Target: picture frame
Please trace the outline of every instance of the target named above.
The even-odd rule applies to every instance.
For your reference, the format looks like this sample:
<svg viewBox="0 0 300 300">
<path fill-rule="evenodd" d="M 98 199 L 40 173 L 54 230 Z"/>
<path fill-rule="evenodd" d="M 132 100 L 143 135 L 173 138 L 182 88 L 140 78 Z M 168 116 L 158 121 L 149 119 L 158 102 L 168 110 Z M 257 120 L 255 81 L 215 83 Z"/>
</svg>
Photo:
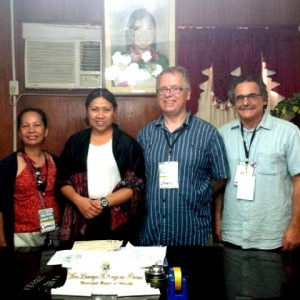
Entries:
<svg viewBox="0 0 300 300">
<path fill-rule="evenodd" d="M 104 86 L 116 95 L 121 94 L 152 94 L 156 93 L 156 76 L 166 67 L 175 65 L 175 0 L 109 0 L 104 0 L 105 43 L 104 60 L 105 64 L 104 69 Z"/>
</svg>

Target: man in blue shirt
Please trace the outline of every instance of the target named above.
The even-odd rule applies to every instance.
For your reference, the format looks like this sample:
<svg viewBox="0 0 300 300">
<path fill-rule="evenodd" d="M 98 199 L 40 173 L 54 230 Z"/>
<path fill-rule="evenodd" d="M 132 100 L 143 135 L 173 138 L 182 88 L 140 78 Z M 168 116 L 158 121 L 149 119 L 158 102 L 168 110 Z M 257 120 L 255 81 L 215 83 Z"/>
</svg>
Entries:
<svg viewBox="0 0 300 300">
<path fill-rule="evenodd" d="M 229 176 L 229 172 L 224 145 L 223 141 L 218 132 L 212 125 L 191 114 L 186 105 L 191 95 L 189 75 L 182 66 L 166 68 L 157 78 L 157 101 L 163 113 L 158 119 L 144 126 L 138 134 L 138 141 L 142 146 L 145 158 L 146 170 L 146 214 L 141 234 L 141 245 L 156 245 L 179 246 L 206 245 L 211 233 L 211 216 L 212 194 L 225 184 L 226 180 Z"/>
<path fill-rule="evenodd" d="M 225 143 L 230 169 L 231 176 L 226 186 L 225 195 L 217 198 L 217 203 L 215 233 L 216 237 L 230 246 L 237 246 L 244 249 L 254 249 L 273 250 L 282 247 L 283 250 L 294 250 L 300 243 L 300 133 L 299 128 L 290 122 L 273 117 L 266 110 L 268 95 L 265 85 L 261 78 L 250 76 L 241 76 L 234 81 L 229 89 L 228 95 L 239 117 L 238 119 L 225 125 L 219 129 Z"/>
</svg>

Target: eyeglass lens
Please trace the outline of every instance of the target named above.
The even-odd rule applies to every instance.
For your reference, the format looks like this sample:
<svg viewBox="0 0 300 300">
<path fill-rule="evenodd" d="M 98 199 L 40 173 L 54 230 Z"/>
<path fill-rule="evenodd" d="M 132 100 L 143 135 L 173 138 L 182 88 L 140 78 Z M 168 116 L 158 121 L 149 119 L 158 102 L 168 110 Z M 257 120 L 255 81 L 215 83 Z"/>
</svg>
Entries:
<svg viewBox="0 0 300 300">
<path fill-rule="evenodd" d="M 158 89 L 158 93 L 163 94 L 167 94 L 165 93 L 169 92 L 173 94 L 179 94 L 183 89 L 184 91 L 184 88 L 178 87 L 173 87 L 169 88 L 160 88 Z"/>
<path fill-rule="evenodd" d="M 261 94 L 251 93 L 252 94 L 244 95 L 240 95 L 236 96 L 235 101 L 238 102 L 244 101 L 245 98 L 249 100 L 250 101 L 255 101 L 260 95 L 261 97 Z"/>
</svg>

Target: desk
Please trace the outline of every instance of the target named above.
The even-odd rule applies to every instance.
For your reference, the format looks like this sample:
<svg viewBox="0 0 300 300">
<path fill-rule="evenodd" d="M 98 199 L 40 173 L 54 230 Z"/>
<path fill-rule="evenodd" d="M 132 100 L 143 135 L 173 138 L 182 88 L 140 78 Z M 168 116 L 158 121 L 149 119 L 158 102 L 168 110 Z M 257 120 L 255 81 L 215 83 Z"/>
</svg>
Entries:
<svg viewBox="0 0 300 300">
<path fill-rule="evenodd" d="M 286 300 L 295 299 L 300 300 L 300 252 L 281 254 L 267 251 L 234 249 L 221 246 L 207 247 L 169 248 L 167 253 L 168 261 L 170 266 L 180 266 L 187 278 L 189 296 L 189 300 L 205 300 L 209 299 L 228 300 L 248 300 L 253 299 L 257 300 L 264 299 L 272 300 L 279 299 Z"/>
<path fill-rule="evenodd" d="M 166 250 L 169 267 L 180 266 L 183 274 L 187 280 L 189 300 L 214 299 L 222 300 L 263 299 L 280 299 L 285 300 L 300 299 L 300 252 L 285 255 L 265 251 L 232 249 L 220 246 L 210 247 L 170 247 Z M 47 262 L 54 252 L 50 251 L 42 252 L 37 250 L 33 251 L 10 253 L 0 250 L 0 294 L 2 299 L 5 292 L 12 296 L 21 296 L 23 300 L 29 294 L 24 293 L 23 287 L 39 275 L 58 276 L 62 277 L 62 284 L 66 273 L 60 266 L 47 266 Z M 46 300 L 51 298 L 49 293 L 30 295 L 30 300 L 41 299 Z M 167 295 L 163 292 L 160 299 L 165 299 Z"/>
<path fill-rule="evenodd" d="M 66 276 L 66 271 L 59 266 L 47 266 L 47 263 L 51 257 L 55 252 L 54 250 L 40 251 L 42 250 L 30 248 L 32 249 L 25 249 L 21 252 L 11 252 L 6 249 L 0 249 L 0 298 L 5 299 L 2 295 L 9 295 L 9 299 L 17 299 L 44 300 L 51 299 L 50 293 L 41 292 L 37 293 L 31 293 L 23 291 L 24 286 L 33 280 L 38 276 L 46 275 L 50 278 L 57 275 L 62 276 Z"/>
</svg>

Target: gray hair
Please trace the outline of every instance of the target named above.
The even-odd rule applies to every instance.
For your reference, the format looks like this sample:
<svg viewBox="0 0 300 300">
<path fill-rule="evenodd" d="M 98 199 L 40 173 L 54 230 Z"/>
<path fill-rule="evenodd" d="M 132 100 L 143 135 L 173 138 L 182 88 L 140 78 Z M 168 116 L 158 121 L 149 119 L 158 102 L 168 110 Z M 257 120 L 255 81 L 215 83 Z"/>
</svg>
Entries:
<svg viewBox="0 0 300 300">
<path fill-rule="evenodd" d="M 229 99 L 231 104 L 234 105 L 235 103 L 235 97 L 236 97 L 235 93 L 235 89 L 238 84 L 245 82 L 255 82 L 259 87 L 260 93 L 262 97 L 265 102 L 268 102 L 268 95 L 267 88 L 261 77 L 252 75 L 244 75 L 242 76 L 241 76 L 234 78 L 228 90 L 227 95 Z"/>
<path fill-rule="evenodd" d="M 181 74 L 183 78 L 184 82 L 186 86 L 186 88 L 189 88 L 190 90 L 191 86 L 190 79 L 188 71 L 184 67 L 180 66 L 171 66 L 173 67 L 168 67 L 161 72 L 157 77 L 156 84 L 156 88 L 160 87 L 159 86 L 159 82 L 162 75 L 167 74 L 173 74 L 173 75 L 177 74 Z"/>
</svg>

